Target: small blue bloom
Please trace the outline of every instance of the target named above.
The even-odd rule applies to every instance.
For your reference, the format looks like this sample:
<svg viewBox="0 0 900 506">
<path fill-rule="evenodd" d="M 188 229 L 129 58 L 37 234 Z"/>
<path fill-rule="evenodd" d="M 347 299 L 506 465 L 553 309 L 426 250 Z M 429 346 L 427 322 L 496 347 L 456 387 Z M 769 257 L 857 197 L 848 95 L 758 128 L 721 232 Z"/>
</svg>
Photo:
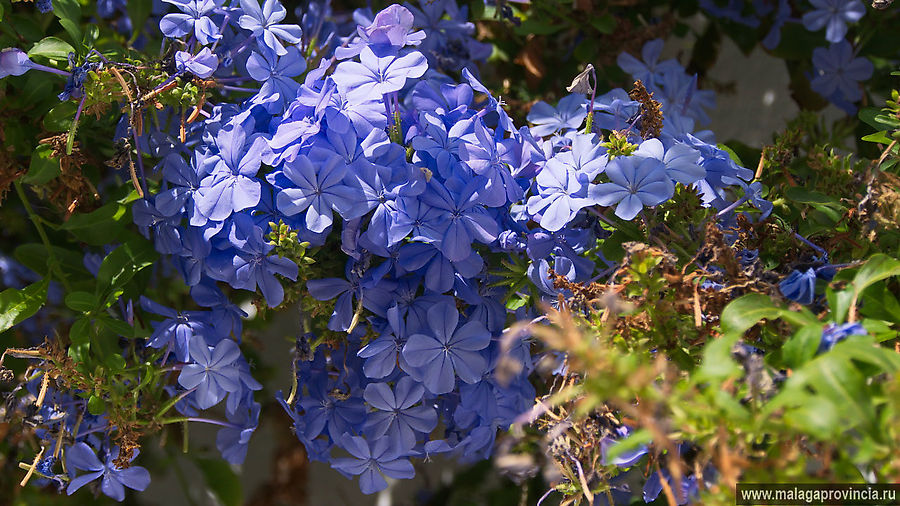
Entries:
<svg viewBox="0 0 900 506">
<path fill-rule="evenodd" d="M 135 490 L 142 491 L 146 489 L 150 482 L 150 474 L 145 468 L 138 466 L 133 466 L 123 469 L 118 468 L 114 463 L 119 454 L 119 446 L 114 447 L 107 456 L 105 464 L 100 461 L 90 446 L 83 442 L 79 442 L 68 448 L 65 452 L 67 466 L 71 479 L 67 488 L 67 494 L 71 495 L 86 484 L 102 477 L 101 488 L 103 493 L 117 501 L 122 502 L 125 497 L 125 487 Z M 76 476 L 76 470 L 88 471 L 86 473 Z M 139 452 L 135 452 L 131 459 L 132 460 L 137 456 Z"/>
<path fill-rule="evenodd" d="M 200 44 L 207 45 L 219 40 L 222 36 L 219 32 L 218 28 L 209 16 L 215 10 L 221 7 L 225 0 L 162 0 L 173 5 L 183 12 L 166 14 L 159 22 L 160 29 L 166 37 L 174 38 L 181 37 L 193 32 Z"/>
<path fill-rule="evenodd" d="M 393 443 L 398 451 L 408 451 L 414 447 L 419 434 L 428 434 L 437 426 L 437 413 L 433 407 L 425 405 L 417 405 L 424 396 L 425 388 L 410 377 L 405 376 L 396 382 L 393 391 L 387 383 L 370 383 L 365 389 L 364 398 L 369 405 L 378 411 L 369 414 L 366 427 L 371 437 L 378 438 L 385 436 Z"/>
<path fill-rule="evenodd" d="M 821 354 L 833 348 L 838 342 L 842 341 L 848 337 L 854 335 L 864 336 L 869 334 L 859 322 L 851 322 L 853 323 L 835 324 L 827 324 L 823 330 L 822 335 L 816 354 Z"/>
<path fill-rule="evenodd" d="M 641 211 L 644 206 L 654 206 L 668 200 L 674 194 L 674 186 L 662 161 L 654 158 L 628 157 L 620 156 L 611 161 L 607 166 L 605 173 L 612 181 L 594 186 L 590 189 L 590 198 L 599 204 L 605 206 L 611 206 L 617 203 L 615 215 L 624 220 L 631 220 Z"/>
<path fill-rule="evenodd" d="M 336 68 L 332 78 L 344 95 L 353 102 L 360 102 L 373 99 L 380 99 L 385 94 L 402 90 L 408 78 L 418 78 L 424 75 L 429 66 L 423 54 L 417 51 L 412 51 L 401 57 L 391 55 L 385 56 L 377 56 L 370 47 L 365 47 L 360 54 L 360 62 L 350 61 L 341 62 Z"/>
<path fill-rule="evenodd" d="M 809 0 L 815 9 L 805 13 L 802 18 L 803 26 L 810 31 L 817 31 L 826 26 L 826 41 L 833 43 L 842 42 L 848 31 L 847 23 L 854 23 L 860 20 L 865 13 L 865 7 L 860 0 Z"/>
<path fill-rule="evenodd" d="M 190 72 L 199 78 L 205 79 L 211 76 L 216 70 L 218 66 L 218 58 L 209 48 L 205 47 L 197 54 L 192 56 L 190 53 L 182 51 L 176 52 L 175 57 L 176 70 L 179 72 Z"/>
<path fill-rule="evenodd" d="M 852 46 L 847 41 L 842 41 L 827 48 L 817 48 L 813 50 L 812 62 L 815 68 L 813 78 L 810 83 L 812 89 L 824 97 L 831 99 L 835 96 L 851 102 L 859 101 L 862 97 L 862 91 L 858 83 L 871 77 L 874 68 L 872 63 L 865 57 L 855 58 Z"/>
<path fill-rule="evenodd" d="M 302 30 L 298 25 L 277 23 L 286 17 L 286 10 L 278 0 L 265 0 L 261 10 L 257 0 L 240 0 L 240 4 L 243 14 L 239 19 L 239 24 L 242 28 L 252 31 L 257 40 L 257 44 L 270 50 L 276 55 L 281 56 L 287 54 L 287 50 L 279 39 L 283 40 L 291 44 L 299 44 L 302 39 Z"/>
<path fill-rule="evenodd" d="M 785 278 L 779 284 L 779 289 L 784 297 L 802 304 L 810 304 L 813 302 L 815 289 L 816 273 L 812 267 L 803 272 L 795 269 Z"/>
<path fill-rule="evenodd" d="M 571 94 L 559 100 L 556 109 L 543 101 L 539 101 L 533 105 L 527 116 L 527 120 L 535 125 L 530 130 L 535 137 L 543 137 L 556 133 L 576 129 L 582 124 L 587 115 L 586 107 L 587 103 L 584 96 L 580 94 Z"/>
<path fill-rule="evenodd" d="M 360 489 L 365 494 L 372 494 L 388 487 L 383 475 L 396 479 L 409 479 L 415 476 L 414 468 L 409 460 L 391 448 L 390 440 L 386 437 L 378 438 L 370 442 L 361 437 L 345 434 L 340 440 L 341 447 L 348 451 L 352 456 L 348 458 L 336 458 L 331 460 L 332 467 L 349 477 L 360 475 Z"/>
<path fill-rule="evenodd" d="M 185 365 L 182 369 L 178 379 L 179 384 L 186 389 L 196 389 L 194 395 L 198 406 L 202 409 L 207 409 L 217 404 L 225 397 L 228 392 L 236 392 L 240 387 L 240 371 L 234 364 L 241 356 L 240 350 L 235 342 L 229 339 L 223 339 L 214 348 L 210 348 L 203 339 L 194 339 L 190 345 L 190 358 L 192 362 Z"/>
<path fill-rule="evenodd" d="M 469 321 L 458 328 L 459 314 L 453 304 L 441 303 L 428 310 L 428 329 L 422 329 L 420 333 L 411 335 L 403 349 L 402 355 L 410 365 L 421 369 L 424 384 L 429 391 L 435 394 L 443 394 L 453 390 L 457 376 L 466 383 L 473 383 L 480 380 L 487 367 L 487 362 L 480 352 L 490 344 L 491 334 L 480 321 Z"/>
</svg>

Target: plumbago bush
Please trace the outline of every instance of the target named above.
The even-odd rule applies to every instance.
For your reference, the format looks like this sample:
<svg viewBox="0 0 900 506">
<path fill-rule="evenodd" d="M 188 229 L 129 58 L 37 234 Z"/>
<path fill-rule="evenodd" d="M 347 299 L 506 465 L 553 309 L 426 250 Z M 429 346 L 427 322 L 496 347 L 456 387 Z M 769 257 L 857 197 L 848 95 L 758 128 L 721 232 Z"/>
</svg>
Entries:
<svg viewBox="0 0 900 506">
<path fill-rule="evenodd" d="M 2 377 L 0 493 L 23 504 L 52 501 L 54 494 L 136 500 L 179 450 L 194 458 L 212 495 L 229 505 L 244 501 L 234 473 L 244 462 L 262 414 L 292 429 L 294 448 L 356 481 L 364 494 L 380 493 L 392 481 L 412 478 L 439 455 L 467 464 L 491 459 L 506 482 L 464 472 L 422 501 L 590 504 L 733 504 L 736 482 L 897 482 L 900 445 L 900 277 L 900 177 L 897 12 L 888 2 L 833 1 L 557 2 L 456 4 L 451 0 L 347 9 L 320 0 L 291 5 L 274 0 L 58 1 L 0 2 L 0 215 Z M 708 78 L 725 36 L 746 53 L 764 51 L 786 67 L 798 113 L 762 147 L 718 138 L 704 127 L 729 88 Z M 214 426 L 214 453 L 189 438 L 191 426 Z M 279 312 L 291 314 L 291 337 L 266 332 Z M 262 363 L 263 346 L 283 350 L 280 363 Z M 290 370 L 290 384 L 271 384 L 272 369 Z M 674 39 L 691 54 L 669 53 Z"/>
</svg>

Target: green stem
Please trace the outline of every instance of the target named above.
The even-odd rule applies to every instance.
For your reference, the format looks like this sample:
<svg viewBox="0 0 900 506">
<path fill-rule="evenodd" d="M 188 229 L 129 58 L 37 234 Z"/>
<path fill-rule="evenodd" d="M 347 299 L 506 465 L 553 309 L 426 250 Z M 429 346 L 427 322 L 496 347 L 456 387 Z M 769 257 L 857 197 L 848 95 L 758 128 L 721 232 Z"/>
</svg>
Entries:
<svg viewBox="0 0 900 506">
<path fill-rule="evenodd" d="M 13 182 L 17 193 L 29 217 L 36 229 L 47 252 L 48 258 L 48 266 L 50 270 L 64 287 L 67 292 L 73 292 L 66 277 L 61 270 L 47 235 L 43 227 L 41 219 L 33 210 L 22 186 L 22 184 L 17 180 Z"/>
</svg>

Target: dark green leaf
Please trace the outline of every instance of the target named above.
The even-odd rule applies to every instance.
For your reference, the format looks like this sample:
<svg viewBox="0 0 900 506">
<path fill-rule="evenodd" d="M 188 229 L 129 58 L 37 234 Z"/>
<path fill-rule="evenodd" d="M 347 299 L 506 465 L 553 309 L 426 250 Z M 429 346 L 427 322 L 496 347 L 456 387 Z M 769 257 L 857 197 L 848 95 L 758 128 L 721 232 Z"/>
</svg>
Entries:
<svg viewBox="0 0 900 506">
<path fill-rule="evenodd" d="M 52 109 L 44 116 L 43 123 L 45 128 L 51 132 L 64 132 L 70 129 L 77 107 L 74 101 L 66 101 L 60 103 Z"/>
<path fill-rule="evenodd" d="M 21 289 L 10 288 L 0 293 L 0 333 L 34 315 L 45 303 L 49 284 L 49 277 Z"/>
<path fill-rule="evenodd" d="M 73 42 L 78 43 L 82 42 L 82 34 L 80 26 L 81 18 L 81 7 L 78 0 L 52 0 L 54 15 L 59 18 L 60 23 L 66 31 L 72 38 Z"/>
<path fill-rule="evenodd" d="M 51 157 L 52 148 L 46 144 L 39 144 L 33 152 L 28 172 L 22 180 L 25 183 L 37 185 L 42 185 L 55 178 L 60 174 L 60 168 L 59 161 Z"/>
<path fill-rule="evenodd" d="M 86 317 L 81 317 L 76 320 L 71 327 L 69 333 L 69 339 L 74 344 L 89 344 L 90 340 L 91 326 L 91 320 Z"/>
<path fill-rule="evenodd" d="M 139 271 L 153 264 L 158 256 L 151 243 L 144 240 L 137 240 L 122 244 L 104 259 L 98 271 L 97 278 L 98 282 L 97 293 L 102 296 L 100 300 L 105 300 L 113 289 L 122 287 Z M 106 300 L 107 305 L 113 301 Z"/>
<path fill-rule="evenodd" d="M 79 291 L 66 294 L 65 301 L 66 306 L 75 311 L 88 313 L 96 309 L 98 305 L 96 297 L 91 293 Z"/>
<path fill-rule="evenodd" d="M 224 506 L 240 506 L 243 502 L 241 482 L 232 470 L 228 463 L 221 459 L 194 458 L 194 462 L 200 470 L 204 477 L 208 490 L 214 494 Z"/>
</svg>

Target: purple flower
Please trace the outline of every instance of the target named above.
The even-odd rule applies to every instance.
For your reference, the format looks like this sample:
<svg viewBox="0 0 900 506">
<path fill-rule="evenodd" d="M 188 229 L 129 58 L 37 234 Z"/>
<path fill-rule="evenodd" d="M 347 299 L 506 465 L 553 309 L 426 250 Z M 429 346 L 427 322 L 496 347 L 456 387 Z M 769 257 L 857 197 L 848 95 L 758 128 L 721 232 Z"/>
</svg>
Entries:
<svg viewBox="0 0 900 506">
<path fill-rule="evenodd" d="M 274 247 L 261 239 L 261 232 L 258 227 L 254 227 L 258 232 L 252 235 L 246 244 L 234 258 L 232 264 L 234 270 L 233 277 L 230 281 L 233 287 L 254 291 L 259 288 L 270 307 L 276 307 L 281 304 L 284 298 L 284 289 L 280 282 L 275 276 L 275 273 L 295 281 L 298 274 L 298 266 L 291 260 L 275 255 L 268 255 Z"/>
<path fill-rule="evenodd" d="M 11 76 L 20 76 L 35 66 L 30 60 L 25 52 L 17 48 L 7 48 L 0 51 L 0 78 Z"/>
<path fill-rule="evenodd" d="M 180 51 L 176 52 L 175 56 L 176 70 L 179 72 L 190 72 L 201 79 L 205 79 L 212 75 L 216 70 L 218 66 L 218 57 L 208 48 L 204 47 L 197 55 L 192 56 L 189 52 Z"/>
<path fill-rule="evenodd" d="M 414 22 L 414 16 L 407 8 L 397 4 L 393 4 L 378 13 L 367 27 L 357 26 L 359 38 L 353 41 L 346 47 L 335 48 L 335 56 L 339 59 L 347 59 L 358 55 L 365 47 L 369 47 L 381 55 L 395 54 L 406 45 L 418 45 L 427 37 L 424 31 L 411 32 Z"/>
<path fill-rule="evenodd" d="M 162 0 L 175 6 L 183 12 L 166 14 L 160 21 L 159 25 L 162 32 L 166 37 L 175 38 L 183 36 L 193 32 L 201 44 L 206 45 L 214 42 L 222 37 L 216 25 L 208 15 L 224 4 L 224 0 Z"/>
<path fill-rule="evenodd" d="M 150 474 L 145 468 L 138 466 L 132 466 L 120 470 L 113 462 L 118 457 L 119 447 L 114 447 L 107 456 L 105 464 L 100 461 L 90 446 L 83 442 L 79 442 L 68 448 L 65 452 L 67 466 L 71 479 L 67 488 L 67 494 L 71 495 L 80 488 L 102 476 L 101 489 L 104 494 L 120 502 L 124 500 L 125 494 L 124 486 L 139 491 L 145 490 L 150 482 Z M 87 472 L 75 477 L 75 470 L 82 470 Z M 136 451 L 130 460 L 132 460 L 140 453 Z"/>
<path fill-rule="evenodd" d="M 414 468 L 408 459 L 403 457 L 391 448 L 390 439 L 383 437 L 368 443 L 363 437 L 346 434 L 340 440 L 341 446 L 351 454 L 351 458 L 336 458 L 331 460 L 332 467 L 349 477 L 356 475 L 360 475 L 360 489 L 365 494 L 371 494 L 387 488 L 387 483 L 382 475 L 397 479 L 409 479 L 415 476 Z"/>
<path fill-rule="evenodd" d="M 802 20 L 804 27 L 810 31 L 817 31 L 826 26 L 826 41 L 833 43 L 842 42 L 848 31 L 847 23 L 854 23 L 860 20 L 865 13 L 865 7 L 860 0 L 809 0 L 815 9 L 804 14 Z"/>
<path fill-rule="evenodd" d="M 873 65 L 869 60 L 863 57 L 855 58 L 852 46 L 847 41 L 842 41 L 836 44 L 832 44 L 828 49 L 822 48 L 813 49 L 812 61 L 815 68 L 814 77 L 810 83 L 812 89 L 824 97 L 831 99 L 836 95 L 840 95 L 843 99 L 853 102 L 859 101 L 863 95 L 858 82 L 868 79 L 873 74 Z"/>
<path fill-rule="evenodd" d="M 187 389 L 196 389 L 194 396 L 200 409 L 207 409 L 217 404 L 225 397 L 228 392 L 236 392 L 240 387 L 240 371 L 234 364 L 241 356 L 240 350 L 235 342 L 229 339 L 223 339 L 214 348 L 210 348 L 203 339 L 194 339 L 190 345 L 190 357 L 193 362 L 184 366 L 178 378 L 179 385 Z"/>
<path fill-rule="evenodd" d="M 278 0 L 265 0 L 261 10 L 257 0 L 240 0 L 240 6 L 244 13 L 239 19 L 239 24 L 242 28 L 252 31 L 258 45 L 269 49 L 279 56 L 287 54 L 287 49 L 281 44 L 279 38 L 291 44 L 301 43 L 302 31 L 298 25 L 292 24 L 279 24 L 278 22 L 284 19 L 286 15 L 286 10 Z"/>
<path fill-rule="evenodd" d="M 631 220 L 641 211 L 644 206 L 654 206 L 671 198 L 674 192 L 674 186 L 665 169 L 663 162 L 654 158 L 626 157 L 619 156 L 609 163 L 605 172 L 612 182 L 596 185 L 590 189 L 590 198 L 602 206 L 611 206 L 617 203 L 615 215 L 624 220 Z"/>
<path fill-rule="evenodd" d="M 480 321 L 470 321 L 457 328 L 459 321 L 459 313 L 451 303 L 441 303 L 428 310 L 428 329 L 422 329 L 425 333 L 412 334 L 403 348 L 403 356 L 410 365 L 421 369 L 424 384 L 429 391 L 435 394 L 443 394 L 453 390 L 457 376 L 466 383 L 473 383 L 480 380 L 487 367 L 487 362 L 480 352 L 490 344 L 491 334 Z"/>
<path fill-rule="evenodd" d="M 366 426 L 372 438 L 380 438 L 386 435 L 398 451 L 406 451 L 414 448 L 418 434 L 428 434 L 437 426 L 437 415 L 433 407 L 418 404 L 424 396 L 425 388 L 410 377 L 406 375 L 397 382 L 393 390 L 385 383 L 370 383 L 365 389 L 364 398 L 369 405 L 378 411 L 369 414 Z"/>
<path fill-rule="evenodd" d="M 428 67 L 426 58 L 419 51 L 412 51 L 400 57 L 390 55 L 381 57 L 375 54 L 371 48 L 365 47 L 360 54 L 360 62 L 350 61 L 341 62 L 337 67 L 332 77 L 342 93 L 350 100 L 354 102 L 360 102 L 372 99 L 380 99 L 384 94 L 398 91 L 403 88 L 408 78 L 418 78 L 424 75 Z"/>
</svg>

